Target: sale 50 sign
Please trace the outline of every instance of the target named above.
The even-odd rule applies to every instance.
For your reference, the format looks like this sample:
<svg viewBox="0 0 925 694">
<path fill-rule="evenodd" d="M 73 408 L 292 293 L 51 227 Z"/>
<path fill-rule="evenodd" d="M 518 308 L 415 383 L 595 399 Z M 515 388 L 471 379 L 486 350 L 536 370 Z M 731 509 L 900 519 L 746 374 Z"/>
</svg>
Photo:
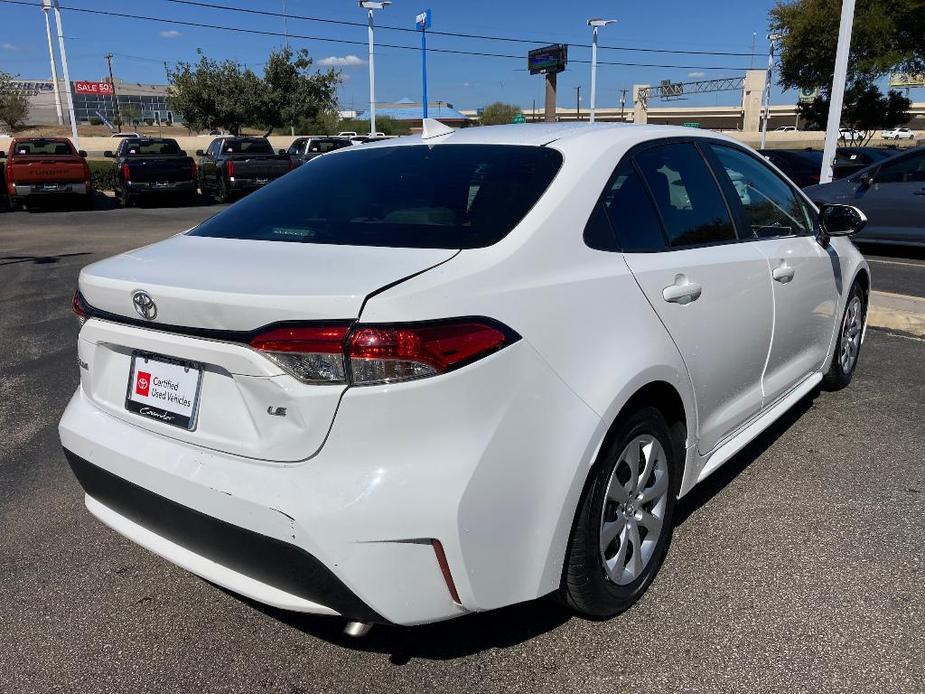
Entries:
<svg viewBox="0 0 925 694">
<path fill-rule="evenodd" d="M 106 95 L 114 95 L 114 90 L 113 85 L 107 82 L 96 82 L 76 81 L 74 84 L 75 92 L 79 94 Z"/>
</svg>

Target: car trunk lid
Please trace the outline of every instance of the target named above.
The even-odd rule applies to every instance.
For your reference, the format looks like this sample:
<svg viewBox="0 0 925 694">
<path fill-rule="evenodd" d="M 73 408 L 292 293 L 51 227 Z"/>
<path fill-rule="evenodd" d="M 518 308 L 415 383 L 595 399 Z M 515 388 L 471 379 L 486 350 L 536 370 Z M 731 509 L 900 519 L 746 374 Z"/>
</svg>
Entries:
<svg viewBox="0 0 925 694">
<path fill-rule="evenodd" d="M 257 459 L 284 462 L 304 461 L 321 447 L 331 424 L 345 384 L 311 385 L 298 380 L 248 344 L 249 337 L 268 325 L 284 322 L 356 320 L 367 296 L 454 257 L 456 250 L 383 248 L 234 240 L 181 235 L 89 266 L 80 273 L 79 291 L 91 317 L 80 332 L 79 353 L 83 390 L 97 405 L 114 416 L 142 428 L 195 445 Z M 175 379 L 176 369 L 161 362 L 200 372 L 182 395 L 192 401 L 190 424 L 165 421 L 131 401 L 141 373 Z M 143 290 L 156 305 L 156 317 L 148 321 L 135 309 L 133 294 Z"/>
</svg>

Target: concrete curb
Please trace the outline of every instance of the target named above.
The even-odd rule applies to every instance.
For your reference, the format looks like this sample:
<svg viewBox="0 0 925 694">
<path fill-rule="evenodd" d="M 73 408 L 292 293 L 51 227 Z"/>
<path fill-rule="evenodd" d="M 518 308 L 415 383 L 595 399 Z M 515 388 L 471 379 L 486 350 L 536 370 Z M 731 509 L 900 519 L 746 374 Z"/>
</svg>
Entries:
<svg viewBox="0 0 925 694">
<path fill-rule="evenodd" d="M 870 296 L 870 302 L 868 310 L 868 324 L 872 327 L 880 327 L 912 334 L 921 337 L 925 337 L 925 298 L 877 291 L 871 291 Z"/>
</svg>

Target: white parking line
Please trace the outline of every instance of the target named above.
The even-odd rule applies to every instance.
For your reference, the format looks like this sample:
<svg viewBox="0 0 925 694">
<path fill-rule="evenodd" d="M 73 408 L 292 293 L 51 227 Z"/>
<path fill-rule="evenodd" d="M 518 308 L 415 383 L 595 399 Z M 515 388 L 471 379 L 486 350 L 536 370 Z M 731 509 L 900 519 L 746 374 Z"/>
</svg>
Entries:
<svg viewBox="0 0 925 694">
<path fill-rule="evenodd" d="M 877 259 L 867 258 L 867 261 L 871 263 L 877 263 L 904 266 L 914 267 L 918 268 L 925 269 L 925 263 L 915 263 L 895 261 L 879 260 Z"/>
</svg>

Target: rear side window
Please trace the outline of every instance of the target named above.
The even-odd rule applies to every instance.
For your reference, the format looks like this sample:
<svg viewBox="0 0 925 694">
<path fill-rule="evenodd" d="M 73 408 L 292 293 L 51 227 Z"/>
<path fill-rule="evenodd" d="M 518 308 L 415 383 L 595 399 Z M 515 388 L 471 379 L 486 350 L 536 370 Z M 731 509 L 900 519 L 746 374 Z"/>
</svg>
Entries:
<svg viewBox="0 0 925 694">
<path fill-rule="evenodd" d="M 625 252 L 648 252 L 664 250 L 666 245 L 658 215 L 643 182 L 629 157 L 624 157 L 609 180 L 599 203 L 586 226 L 585 238 L 587 245 L 600 250 L 621 250 Z"/>
<path fill-rule="evenodd" d="M 509 233 L 543 195 L 562 164 L 561 153 L 546 147 L 502 145 L 444 145 L 430 146 L 352 147 L 331 156 L 320 157 L 309 166 L 301 167 L 197 226 L 190 235 L 213 237 L 329 244 L 425 248 L 476 248 L 492 245 Z"/>
<path fill-rule="evenodd" d="M 723 198 L 708 166 L 695 146 L 690 143 L 676 143 L 639 151 L 635 158 L 641 172 L 647 182 L 663 222 L 671 248 L 736 241 L 735 231 Z"/>
<path fill-rule="evenodd" d="M 810 232 L 810 226 L 804 208 L 795 192 L 784 180 L 757 159 L 745 153 L 727 146 L 709 144 L 710 148 L 715 154 L 722 168 L 721 175 L 725 175 L 735 190 L 743 212 L 744 220 L 752 237 L 760 239 L 805 234 Z"/>
<path fill-rule="evenodd" d="M 181 151 L 176 141 L 172 140 L 138 141 L 128 140 L 124 146 L 125 154 L 130 156 L 139 155 L 179 155 Z"/>
</svg>

